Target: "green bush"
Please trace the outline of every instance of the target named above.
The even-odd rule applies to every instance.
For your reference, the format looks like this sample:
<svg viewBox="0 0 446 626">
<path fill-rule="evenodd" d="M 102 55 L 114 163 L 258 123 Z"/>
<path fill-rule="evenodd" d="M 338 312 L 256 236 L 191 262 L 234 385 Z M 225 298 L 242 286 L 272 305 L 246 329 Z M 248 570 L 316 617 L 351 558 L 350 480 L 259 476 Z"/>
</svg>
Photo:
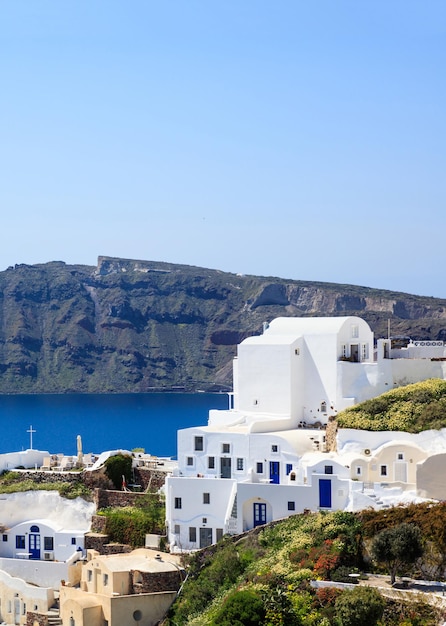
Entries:
<svg viewBox="0 0 446 626">
<path fill-rule="evenodd" d="M 109 536 L 112 542 L 122 543 L 130 545 L 134 547 L 141 547 L 145 545 L 145 536 L 149 533 L 156 533 L 161 534 L 164 529 L 164 523 L 165 513 L 163 503 L 154 495 L 152 505 L 143 508 L 131 507 L 126 507 L 101 510 L 100 514 L 106 516 L 106 526 L 105 531 Z"/>
<path fill-rule="evenodd" d="M 337 597 L 335 604 L 335 611 L 336 617 L 339 621 L 340 626 L 375 626 L 381 618 L 384 612 L 385 602 L 380 593 L 375 588 L 362 586 L 351 590 L 344 591 L 341 595 Z"/>
<path fill-rule="evenodd" d="M 229 595 L 214 619 L 212 626 L 261 626 L 264 622 L 265 614 L 265 610 L 263 601 L 259 594 L 251 590 L 236 591 Z"/>
</svg>

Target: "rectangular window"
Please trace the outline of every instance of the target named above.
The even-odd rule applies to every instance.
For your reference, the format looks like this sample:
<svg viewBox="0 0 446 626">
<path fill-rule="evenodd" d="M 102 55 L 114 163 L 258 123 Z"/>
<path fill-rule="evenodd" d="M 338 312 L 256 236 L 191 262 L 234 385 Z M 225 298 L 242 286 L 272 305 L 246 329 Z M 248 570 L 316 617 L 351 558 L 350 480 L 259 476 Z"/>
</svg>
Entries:
<svg viewBox="0 0 446 626">
<path fill-rule="evenodd" d="M 211 456 L 209 457 L 208 458 L 208 469 L 215 469 L 215 457 Z"/>
<path fill-rule="evenodd" d="M 24 549 L 25 547 L 25 536 L 23 535 L 17 535 L 16 538 L 16 549 Z"/>
<path fill-rule="evenodd" d="M 194 465 L 194 461 L 193 457 L 189 456 L 188 456 L 186 460 L 186 463 L 188 467 L 190 467 Z"/>
<path fill-rule="evenodd" d="M 174 508 L 177 509 L 181 509 L 182 507 L 182 501 L 181 497 L 175 497 L 174 504 Z"/>
<path fill-rule="evenodd" d="M 103 577 L 103 585 L 106 586 L 108 585 L 108 574 L 104 574 Z"/>
<path fill-rule="evenodd" d="M 210 504 L 210 493 L 208 492 L 204 492 L 203 495 L 203 504 Z"/>
<path fill-rule="evenodd" d="M 223 538 L 223 529 L 219 528 L 217 528 L 216 531 L 216 539 L 217 543 L 219 541 Z"/>
<path fill-rule="evenodd" d="M 333 466 L 331 465 L 326 465 L 324 468 L 324 473 L 327 474 L 333 474 Z"/>
<path fill-rule="evenodd" d="M 361 360 L 364 361 L 368 359 L 368 344 L 366 343 L 361 345 Z"/>
<path fill-rule="evenodd" d="M 201 436 L 195 436 L 195 448 L 194 446 L 195 451 L 203 451 L 203 437 Z"/>
<path fill-rule="evenodd" d="M 288 510 L 291 511 L 295 511 L 295 502 L 293 501 L 288 501 Z"/>
<path fill-rule="evenodd" d="M 51 551 L 54 549 L 54 541 L 53 537 L 44 537 L 44 550 Z"/>
<path fill-rule="evenodd" d="M 381 465 L 380 468 L 380 475 L 383 476 L 387 476 L 387 466 L 385 465 Z"/>
<path fill-rule="evenodd" d="M 196 527 L 189 527 L 189 541 L 192 543 L 196 543 L 197 537 L 196 531 Z"/>
<path fill-rule="evenodd" d="M 244 459 L 242 458 L 237 458 L 236 465 L 238 471 L 243 471 L 244 467 Z"/>
<path fill-rule="evenodd" d="M 71 538 L 71 543 L 72 545 L 76 545 L 76 538 L 74 537 Z"/>
<path fill-rule="evenodd" d="M 7 542 L 8 540 L 8 536 L 7 534 L 3 534 L 3 542 Z"/>
<path fill-rule="evenodd" d="M 354 338 L 358 338 L 359 336 L 359 326 L 355 324 L 353 325 L 351 325 L 351 337 Z"/>
<path fill-rule="evenodd" d="M 277 453 L 278 451 L 278 446 L 277 444 L 273 444 L 272 443 L 271 448 L 272 453 Z"/>
<path fill-rule="evenodd" d="M 230 444 L 228 443 L 223 443 L 222 446 L 222 453 L 225 454 L 229 454 L 230 452 Z"/>
<path fill-rule="evenodd" d="M 404 460 L 404 454 L 402 453 L 398 453 L 397 458 L 399 460 Z"/>
<path fill-rule="evenodd" d="M 90 582 L 92 581 L 92 571 L 90 568 L 87 572 L 87 581 Z"/>
<path fill-rule="evenodd" d="M 341 347 L 341 356 L 342 358 L 346 358 L 347 356 L 347 346 L 346 344 L 342 344 Z"/>
<path fill-rule="evenodd" d="M 291 473 L 292 469 L 292 464 L 286 464 L 286 475 L 289 475 Z"/>
<path fill-rule="evenodd" d="M 257 462 L 256 465 L 256 470 L 257 474 L 263 474 L 263 463 L 261 462 Z"/>
<path fill-rule="evenodd" d="M 356 473 L 357 475 L 361 475 L 362 473 L 362 469 L 359 465 L 356 469 Z"/>
<path fill-rule="evenodd" d="M 179 535 L 180 535 L 180 525 L 176 524 L 174 526 L 174 534 Z"/>
<path fill-rule="evenodd" d="M 202 520 L 202 524 L 207 524 L 207 518 L 203 517 Z"/>
</svg>

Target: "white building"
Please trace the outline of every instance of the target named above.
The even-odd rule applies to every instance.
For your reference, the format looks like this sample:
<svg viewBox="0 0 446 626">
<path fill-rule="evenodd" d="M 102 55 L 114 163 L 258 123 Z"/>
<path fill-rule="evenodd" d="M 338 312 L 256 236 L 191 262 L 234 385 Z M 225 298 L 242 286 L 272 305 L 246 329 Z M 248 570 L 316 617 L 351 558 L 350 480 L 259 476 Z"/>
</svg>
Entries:
<svg viewBox="0 0 446 626">
<path fill-rule="evenodd" d="M 401 385 L 436 377 L 446 379 L 446 351 L 442 342 L 426 342 L 422 345 L 411 344 L 394 351 L 390 339 L 380 340 L 375 351 L 373 333 L 365 321 L 357 317 L 330 318 L 279 318 L 266 325 L 262 335 L 248 338 L 239 345 L 233 368 L 234 388 L 232 407 L 225 411 L 210 410 L 208 426 L 178 431 L 178 471 L 166 479 L 166 514 L 171 550 L 191 550 L 208 545 L 228 533 L 239 533 L 261 524 L 309 509 L 331 510 L 348 508 L 358 488 L 358 477 L 375 476 L 376 472 L 363 450 L 342 457 L 325 451 L 325 424 L 339 411 Z M 399 479 L 404 475 L 399 465 Z"/>
</svg>

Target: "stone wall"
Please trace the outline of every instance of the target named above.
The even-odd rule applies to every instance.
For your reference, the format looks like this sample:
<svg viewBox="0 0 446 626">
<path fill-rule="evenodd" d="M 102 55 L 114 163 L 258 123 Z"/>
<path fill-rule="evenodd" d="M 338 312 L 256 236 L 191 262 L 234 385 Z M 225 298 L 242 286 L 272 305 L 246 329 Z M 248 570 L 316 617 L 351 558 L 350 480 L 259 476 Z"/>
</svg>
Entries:
<svg viewBox="0 0 446 626">
<path fill-rule="evenodd" d="M 157 492 L 165 484 L 166 473 L 158 470 L 145 467 L 135 467 L 134 470 L 135 477 L 135 481 L 141 486 L 142 491 L 147 491 L 152 493 Z"/>
<path fill-rule="evenodd" d="M 95 489 L 94 499 L 98 509 L 131 506 L 138 506 L 143 498 L 147 498 L 147 494 L 138 492 L 132 492 L 111 490 L 99 489 Z"/>
<path fill-rule="evenodd" d="M 177 591 L 180 587 L 185 576 L 184 570 L 179 569 L 174 571 L 153 573 L 141 572 L 133 570 L 130 571 L 132 584 L 132 588 L 131 593 L 136 594 L 153 593 L 167 591 Z"/>
<path fill-rule="evenodd" d="M 15 472 L 20 472 L 21 480 L 31 480 L 37 483 L 55 483 L 68 482 L 72 483 L 79 482 L 83 480 L 81 472 L 58 472 L 54 471 L 18 470 L 12 470 Z"/>
<path fill-rule="evenodd" d="M 336 419 L 330 415 L 326 428 L 326 450 L 336 452 L 337 450 L 337 443 L 336 438 L 338 425 Z"/>
<path fill-rule="evenodd" d="M 49 616 L 38 613 L 28 611 L 26 614 L 26 626 L 48 626 L 49 622 L 48 617 Z"/>
<path fill-rule="evenodd" d="M 93 515 L 92 517 L 90 529 L 92 533 L 100 533 L 105 534 L 107 522 L 107 518 L 105 516 L 101 515 Z"/>
<path fill-rule="evenodd" d="M 127 544 L 113 543 L 109 543 L 110 539 L 108 535 L 101 533 L 96 533 L 92 532 L 85 535 L 85 550 L 96 550 L 100 555 L 107 555 L 132 552 L 133 548 Z"/>
</svg>

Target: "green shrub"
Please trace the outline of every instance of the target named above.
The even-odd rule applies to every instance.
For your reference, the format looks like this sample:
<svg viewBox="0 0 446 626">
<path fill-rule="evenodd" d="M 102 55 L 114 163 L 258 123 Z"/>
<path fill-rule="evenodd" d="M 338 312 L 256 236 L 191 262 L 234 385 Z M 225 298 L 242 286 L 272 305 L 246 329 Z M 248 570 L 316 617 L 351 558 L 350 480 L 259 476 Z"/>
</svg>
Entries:
<svg viewBox="0 0 446 626">
<path fill-rule="evenodd" d="M 354 589 L 345 591 L 336 599 L 335 606 L 335 613 L 337 618 L 340 622 L 341 626 L 375 626 L 381 618 L 384 612 L 385 602 L 380 593 L 375 588 L 362 586 Z"/>
<path fill-rule="evenodd" d="M 262 625 L 265 617 L 265 610 L 263 601 L 259 594 L 252 590 L 236 591 L 229 595 L 214 619 L 212 626 L 258 626 Z"/>
</svg>

